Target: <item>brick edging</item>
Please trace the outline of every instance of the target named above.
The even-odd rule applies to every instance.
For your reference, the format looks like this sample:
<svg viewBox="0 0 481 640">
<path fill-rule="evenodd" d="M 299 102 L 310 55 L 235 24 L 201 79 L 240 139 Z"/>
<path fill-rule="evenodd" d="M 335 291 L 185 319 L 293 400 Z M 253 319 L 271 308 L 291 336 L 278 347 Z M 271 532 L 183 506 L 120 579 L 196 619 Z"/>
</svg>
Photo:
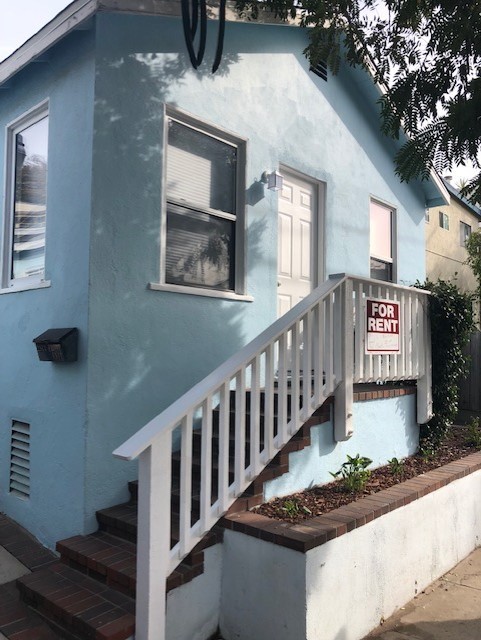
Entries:
<svg viewBox="0 0 481 640">
<path fill-rule="evenodd" d="M 381 385 L 373 384 L 355 384 L 354 389 L 353 398 L 354 402 L 361 402 L 366 401 L 399 397 L 407 395 L 411 395 L 416 393 L 416 384 L 403 384 L 389 383 Z"/>
<path fill-rule="evenodd" d="M 406 505 L 461 478 L 469 475 L 481 469 L 481 452 L 477 452 L 389 488 L 365 497 L 327 513 L 304 521 L 300 524 L 294 524 L 277 520 L 252 512 L 237 513 L 224 517 L 220 523 L 227 529 L 239 532 L 304 553 L 352 530 L 360 527 L 387 513 Z"/>
</svg>

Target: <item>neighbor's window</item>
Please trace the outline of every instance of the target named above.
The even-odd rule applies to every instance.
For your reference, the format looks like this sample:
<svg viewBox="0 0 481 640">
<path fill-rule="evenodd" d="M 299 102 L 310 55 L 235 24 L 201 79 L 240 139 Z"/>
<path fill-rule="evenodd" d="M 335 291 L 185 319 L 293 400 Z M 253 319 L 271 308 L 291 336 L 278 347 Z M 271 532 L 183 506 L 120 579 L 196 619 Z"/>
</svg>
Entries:
<svg viewBox="0 0 481 640">
<path fill-rule="evenodd" d="M 441 211 L 439 211 L 439 226 L 445 230 L 449 230 L 449 215 Z"/>
<path fill-rule="evenodd" d="M 203 125 L 169 116 L 167 131 L 166 189 L 167 195 L 167 208 L 165 241 L 164 280 L 165 284 L 222 291 L 235 291 L 239 289 L 239 262 L 236 258 L 236 253 L 239 249 L 239 238 L 242 234 L 239 211 L 239 186 L 242 182 L 240 172 L 244 170 L 242 143 Z"/>
<path fill-rule="evenodd" d="M 370 203 L 370 274 L 372 278 L 385 281 L 394 281 L 394 218 L 395 214 L 393 209 L 378 202 L 372 200 Z"/>
<path fill-rule="evenodd" d="M 4 250 L 5 260 L 2 286 L 12 286 L 28 282 L 43 281 L 45 273 L 45 241 L 47 206 L 48 133 L 48 116 L 46 106 L 43 105 L 19 120 L 7 129 L 7 197 L 5 221 L 5 245 Z"/>
<path fill-rule="evenodd" d="M 471 226 L 461 221 L 460 224 L 460 245 L 464 247 L 466 246 L 466 242 L 470 236 L 472 231 L 472 230 Z"/>
</svg>

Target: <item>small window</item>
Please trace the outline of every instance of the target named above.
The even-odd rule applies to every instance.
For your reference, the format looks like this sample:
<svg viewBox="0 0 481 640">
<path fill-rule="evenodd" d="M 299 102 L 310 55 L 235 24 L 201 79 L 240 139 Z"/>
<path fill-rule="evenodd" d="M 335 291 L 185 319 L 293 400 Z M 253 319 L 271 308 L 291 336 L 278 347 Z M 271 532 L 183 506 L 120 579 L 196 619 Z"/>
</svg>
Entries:
<svg viewBox="0 0 481 640">
<path fill-rule="evenodd" d="M 45 276 L 45 246 L 47 202 L 48 140 L 48 114 L 46 105 L 42 105 L 8 127 L 7 131 L 6 204 L 5 214 L 4 253 L 2 280 L 2 287 L 20 285 L 43 281 Z"/>
<path fill-rule="evenodd" d="M 430 212 L 428 208 L 426 208 L 425 211 L 425 222 L 428 223 L 430 222 Z"/>
<path fill-rule="evenodd" d="M 163 240 L 163 280 L 166 285 L 170 285 L 217 291 L 243 293 L 243 270 L 242 265 L 243 219 L 241 201 L 244 165 L 243 142 L 221 132 L 191 120 L 172 115 L 168 117 L 167 131 L 166 186 L 166 213 L 165 234 Z"/>
<path fill-rule="evenodd" d="M 439 211 L 439 223 L 440 227 L 446 230 L 449 230 L 449 215 L 441 211 Z"/>
<path fill-rule="evenodd" d="M 370 270 L 371 278 L 393 282 L 395 277 L 394 268 L 394 249 L 395 245 L 394 236 L 395 212 L 392 208 L 374 201 L 370 201 Z"/>
<path fill-rule="evenodd" d="M 470 236 L 472 232 L 472 230 L 471 226 L 461 221 L 460 224 L 460 244 L 462 247 L 466 247 L 466 242 Z"/>
</svg>

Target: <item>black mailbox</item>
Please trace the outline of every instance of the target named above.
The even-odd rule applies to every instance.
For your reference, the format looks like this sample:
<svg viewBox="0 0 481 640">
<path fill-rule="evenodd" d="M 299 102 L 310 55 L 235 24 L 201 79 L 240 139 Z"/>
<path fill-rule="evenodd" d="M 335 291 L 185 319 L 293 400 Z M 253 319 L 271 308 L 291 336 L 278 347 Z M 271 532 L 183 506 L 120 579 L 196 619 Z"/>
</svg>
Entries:
<svg viewBox="0 0 481 640">
<path fill-rule="evenodd" d="M 50 361 L 60 363 L 77 361 L 78 328 L 62 328 L 60 329 L 49 329 L 33 340 L 36 346 L 39 360 L 44 361 Z"/>
</svg>

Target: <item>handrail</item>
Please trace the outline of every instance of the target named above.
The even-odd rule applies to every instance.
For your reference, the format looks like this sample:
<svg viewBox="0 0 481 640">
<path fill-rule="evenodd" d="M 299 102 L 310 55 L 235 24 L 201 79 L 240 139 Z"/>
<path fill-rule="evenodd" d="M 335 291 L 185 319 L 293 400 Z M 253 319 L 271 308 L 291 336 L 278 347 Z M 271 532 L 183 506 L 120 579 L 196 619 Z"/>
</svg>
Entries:
<svg viewBox="0 0 481 640">
<path fill-rule="evenodd" d="M 116 449 L 113 453 L 115 457 L 129 461 L 138 457 L 153 441 L 164 430 L 168 430 L 179 423 L 186 411 L 186 405 L 192 408 L 199 406 L 207 396 L 215 391 L 227 377 L 234 375 L 237 370 L 247 364 L 260 351 L 274 341 L 300 317 L 304 314 L 317 302 L 339 286 L 348 276 L 339 273 L 323 283 L 281 317 L 268 327 L 243 348 L 228 359 L 202 380 L 196 384 L 161 413 L 152 419 L 142 428 Z"/>
</svg>

